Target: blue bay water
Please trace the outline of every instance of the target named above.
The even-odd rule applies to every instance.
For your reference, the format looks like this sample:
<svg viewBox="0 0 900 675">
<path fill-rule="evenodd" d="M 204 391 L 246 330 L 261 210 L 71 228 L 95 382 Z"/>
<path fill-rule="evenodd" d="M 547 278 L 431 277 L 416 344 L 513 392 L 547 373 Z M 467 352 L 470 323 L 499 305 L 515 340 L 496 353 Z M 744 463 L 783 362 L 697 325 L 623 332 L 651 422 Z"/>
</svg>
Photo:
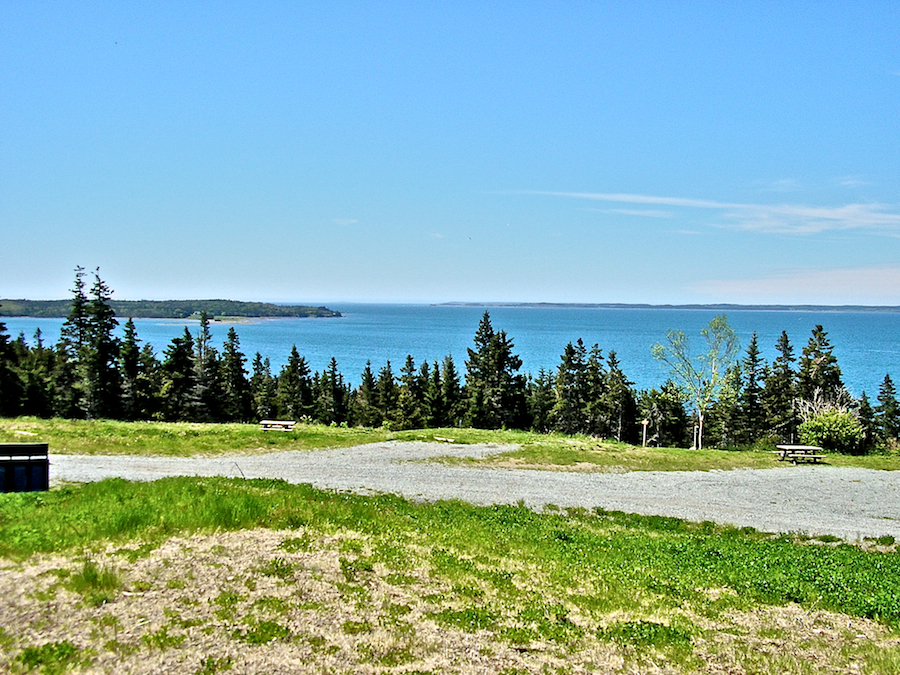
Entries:
<svg viewBox="0 0 900 675">
<path fill-rule="evenodd" d="M 409 353 L 417 363 L 441 361 L 449 352 L 461 373 L 484 307 L 369 304 L 332 305 L 345 316 L 332 319 L 267 319 L 235 323 L 213 323 L 211 328 L 215 344 L 220 347 L 230 326 L 234 326 L 249 364 L 256 351 L 269 357 L 275 374 L 285 362 L 294 343 L 313 369 L 321 372 L 333 356 L 346 380 L 355 385 L 368 359 L 376 372 L 389 359 L 396 374 Z M 700 331 L 719 311 L 700 309 L 639 308 L 488 307 L 495 330 L 506 330 L 523 362 L 523 371 L 536 374 L 540 368 L 555 369 L 566 343 L 582 338 L 588 347 L 597 342 L 605 354 L 614 349 L 626 375 L 639 389 L 659 386 L 667 377 L 666 368 L 651 357 L 651 345 L 664 341 L 668 329 L 684 330 L 698 354 L 704 350 Z M 885 375 L 900 376 L 900 313 L 880 312 L 738 310 L 725 313 L 740 339 L 742 354 L 755 330 L 763 357 L 770 362 L 776 355 L 774 346 L 783 330 L 787 332 L 798 358 L 816 324 L 824 325 L 850 392 L 857 396 L 865 390 L 873 400 Z M 197 321 L 140 319 L 135 321 L 140 339 L 152 345 L 159 356 L 171 340 L 182 333 L 186 325 L 196 336 Z M 23 331 L 28 340 L 40 327 L 46 345 L 57 342 L 62 319 L 3 318 L 13 338 Z"/>
</svg>

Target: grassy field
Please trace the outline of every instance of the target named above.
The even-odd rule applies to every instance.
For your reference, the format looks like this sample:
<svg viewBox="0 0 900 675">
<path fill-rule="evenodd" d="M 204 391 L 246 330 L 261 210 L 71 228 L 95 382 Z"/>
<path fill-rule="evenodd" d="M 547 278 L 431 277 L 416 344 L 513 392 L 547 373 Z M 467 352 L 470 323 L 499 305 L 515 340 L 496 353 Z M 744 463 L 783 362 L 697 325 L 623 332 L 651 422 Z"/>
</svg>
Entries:
<svg viewBox="0 0 900 675">
<path fill-rule="evenodd" d="M 311 450 L 349 446 L 389 440 L 419 440 L 452 439 L 458 443 L 489 443 L 518 445 L 519 449 L 482 460 L 453 460 L 491 465 L 575 471 L 704 470 L 722 470 L 748 468 L 769 468 L 780 465 L 769 451 L 726 451 L 707 449 L 701 451 L 673 448 L 646 448 L 601 441 L 588 437 L 501 430 L 491 431 L 472 429 L 435 429 L 392 432 L 382 429 L 349 428 L 299 424 L 294 432 L 261 431 L 256 424 L 218 424 L 96 421 L 26 418 L 0 419 L 0 442 L 49 442 L 51 452 L 65 454 L 139 454 L 181 456 L 260 453 L 284 450 Z M 900 470 L 900 454 L 855 457 L 830 454 L 825 463 L 834 466 L 852 466 L 889 470 Z"/>
<path fill-rule="evenodd" d="M 111 480 L 42 493 L 0 495 L 0 670 L 12 672 L 171 672 L 570 673 L 574 672 L 657 673 L 895 673 L 900 671 L 900 559 L 890 538 L 852 547 L 826 538 L 806 540 L 671 519 L 595 511 L 531 511 L 523 507 L 476 507 L 459 502 L 415 503 L 393 496 L 358 496 L 263 480 L 172 478 L 146 484 Z"/>
</svg>

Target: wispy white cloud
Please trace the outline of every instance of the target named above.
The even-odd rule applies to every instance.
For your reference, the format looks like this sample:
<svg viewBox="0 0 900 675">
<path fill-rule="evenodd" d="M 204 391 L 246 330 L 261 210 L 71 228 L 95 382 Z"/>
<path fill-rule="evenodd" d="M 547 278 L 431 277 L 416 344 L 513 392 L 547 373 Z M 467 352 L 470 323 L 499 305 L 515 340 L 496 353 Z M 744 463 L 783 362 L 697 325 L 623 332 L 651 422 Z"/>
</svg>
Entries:
<svg viewBox="0 0 900 675">
<path fill-rule="evenodd" d="M 339 218 L 335 218 L 331 220 L 336 224 L 344 226 L 355 224 L 357 224 L 359 221 L 355 219 Z"/>
<path fill-rule="evenodd" d="M 703 294 L 722 302 L 763 303 L 834 304 L 873 304 L 900 305 L 900 266 L 873 266 L 869 267 L 819 269 L 800 269 L 784 270 L 756 278 L 734 279 L 710 279 L 691 284 L 687 290 Z"/>
<path fill-rule="evenodd" d="M 665 219 L 673 218 L 674 214 L 670 211 L 647 209 L 643 210 L 639 209 L 595 209 L 600 212 L 642 217 Z"/>
<path fill-rule="evenodd" d="M 831 231 L 861 230 L 891 235 L 900 235 L 900 216 L 895 207 L 874 203 L 857 203 L 834 207 L 822 207 L 797 204 L 779 204 L 775 205 L 736 203 L 702 199 L 621 193 L 601 193 L 530 191 L 525 194 L 541 195 L 626 204 L 637 204 L 695 209 L 717 212 L 724 226 L 742 230 L 769 233 L 808 235 Z"/>
</svg>

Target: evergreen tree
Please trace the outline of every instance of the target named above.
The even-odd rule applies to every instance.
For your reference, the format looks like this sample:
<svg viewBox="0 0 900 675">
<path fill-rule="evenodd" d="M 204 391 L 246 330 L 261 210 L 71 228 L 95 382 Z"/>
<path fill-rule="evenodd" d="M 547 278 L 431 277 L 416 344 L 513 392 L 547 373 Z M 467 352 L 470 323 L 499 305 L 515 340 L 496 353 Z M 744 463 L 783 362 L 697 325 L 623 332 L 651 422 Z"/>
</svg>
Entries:
<svg viewBox="0 0 900 675">
<path fill-rule="evenodd" d="M 347 421 L 347 417 L 349 398 L 349 392 L 338 369 L 336 359 L 332 357 L 327 368 L 318 378 L 318 390 L 316 394 L 316 415 L 323 424 L 340 424 Z"/>
<path fill-rule="evenodd" d="M 683 391 L 672 380 L 667 380 L 659 390 L 655 389 L 641 392 L 639 407 L 641 416 L 649 421 L 648 430 L 649 434 L 648 445 L 654 445 L 665 447 L 687 447 L 689 421 L 685 408 L 685 397 Z"/>
<path fill-rule="evenodd" d="M 485 312 L 474 337 L 475 349 L 469 348 L 466 364 L 466 378 L 467 402 L 466 419 L 469 426 L 480 428 L 523 428 L 528 420 L 525 397 L 525 376 L 517 374 L 522 364 L 521 359 L 513 353 L 513 344 L 504 331 L 495 332 L 490 321 L 489 313 Z"/>
<path fill-rule="evenodd" d="M 54 366 L 53 380 L 55 385 L 53 398 L 55 415 L 64 418 L 83 417 L 83 392 L 84 384 L 82 358 L 89 341 L 89 324 L 88 301 L 85 291 L 84 268 L 77 265 L 75 269 L 75 277 L 72 302 L 69 314 L 62 326 Z"/>
<path fill-rule="evenodd" d="M 269 419 L 275 416 L 276 408 L 276 382 L 271 373 L 271 365 L 268 356 L 264 360 L 260 353 L 256 352 L 252 365 L 252 374 L 250 380 L 250 393 L 253 409 L 252 413 L 258 420 Z"/>
<path fill-rule="evenodd" d="M 448 354 L 444 359 L 441 370 L 441 386 L 442 398 L 446 416 L 447 426 L 460 426 L 462 421 L 464 400 L 459 376 L 452 356 Z"/>
<path fill-rule="evenodd" d="M 869 454 L 876 446 L 880 438 L 876 417 L 876 413 L 871 404 L 865 392 L 863 392 L 858 402 L 856 413 L 857 418 L 863 431 L 863 438 L 860 444 L 860 449 L 862 454 Z"/>
<path fill-rule="evenodd" d="M 607 365 L 603 390 L 603 406 L 607 411 L 607 418 L 610 423 L 610 430 L 613 437 L 620 442 L 637 443 L 639 434 L 638 425 L 638 408 L 633 383 L 628 380 L 622 371 L 615 351 L 610 351 L 607 360 Z"/>
<path fill-rule="evenodd" d="M 786 332 L 783 331 L 776 345 L 777 355 L 766 377 L 762 397 L 762 401 L 766 417 L 766 427 L 784 442 L 795 442 L 799 422 L 796 401 L 797 394 L 796 375 L 792 365 L 795 359 L 792 346 Z"/>
<path fill-rule="evenodd" d="M 896 396 L 896 389 L 890 377 L 887 373 L 880 387 L 877 399 L 878 404 L 875 408 L 875 418 L 878 435 L 886 442 L 896 441 L 900 434 L 900 408 Z"/>
<path fill-rule="evenodd" d="M 313 404 L 312 381 L 309 367 L 304 357 L 300 356 L 297 347 L 293 345 L 287 362 L 279 374 L 276 389 L 276 406 L 279 418 L 293 420 L 311 419 L 313 412 Z"/>
<path fill-rule="evenodd" d="M 124 332 L 119 351 L 119 368 L 122 376 L 121 399 L 122 417 L 127 420 L 134 420 L 139 419 L 138 415 L 136 395 L 141 368 L 141 350 L 133 318 L 129 318 L 125 323 Z"/>
<path fill-rule="evenodd" d="M 34 347 L 30 348 L 20 361 L 18 370 L 22 388 L 22 403 L 19 410 L 20 414 L 32 415 L 45 418 L 53 415 L 54 384 L 53 377 L 55 366 L 55 350 L 44 345 L 41 332 L 38 327 L 34 335 Z"/>
<path fill-rule="evenodd" d="M 220 372 L 223 394 L 222 404 L 223 412 L 223 418 L 228 421 L 243 422 L 250 418 L 251 401 L 247 373 L 245 369 L 246 357 L 240 350 L 240 342 L 235 329 L 230 327 L 223 348 L 223 353 L 220 362 Z"/>
<path fill-rule="evenodd" d="M 608 378 L 601 349 L 598 344 L 594 344 L 588 354 L 585 362 L 584 381 L 584 432 L 601 437 L 609 437 L 612 433 L 612 420 L 614 413 L 612 407 L 612 402 L 607 392 Z"/>
<path fill-rule="evenodd" d="M 582 433 L 586 431 L 587 423 L 585 413 L 587 406 L 587 380 L 586 349 L 580 337 L 575 344 L 569 342 L 565 347 L 557 371 L 554 390 L 555 400 L 550 419 L 552 428 L 556 431 L 567 434 Z"/>
<path fill-rule="evenodd" d="M 22 384 L 17 372 L 17 360 L 6 330 L 6 324 L 0 320 L 0 416 L 13 416 L 19 414 L 23 390 Z"/>
<path fill-rule="evenodd" d="M 763 396 L 763 384 L 765 377 L 765 366 L 759 352 L 757 334 L 754 332 L 748 345 L 745 357 L 742 364 L 740 394 L 738 431 L 741 439 L 744 443 L 753 443 L 765 432 L 765 413 L 762 402 Z"/>
<path fill-rule="evenodd" d="M 195 380 L 193 345 L 193 337 L 186 327 L 182 336 L 174 338 L 164 352 L 164 357 L 162 362 L 159 395 L 161 416 L 168 421 L 191 421 L 195 406 L 193 396 Z"/>
<path fill-rule="evenodd" d="M 161 365 L 150 344 L 144 344 L 140 351 L 138 370 L 138 374 L 133 391 L 135 411 L 135 418 L 144 420 L 160 418 L 161 414 L 161 400 L 159 394 L 163 385 L 163 374 Z"/>
<path fill-rule="evenodd" d="M 833 354 L 833 348 L 828 339 L 827 334 L 820 325 L 816 325 L 800 359 L 797 380 L 797 389 L 799 398 L 808 401 L 813 401 L 818 394 L 825 401 L 838 402 L 844 394 L 844 388 L 841 377 L 841 371 Z"/>
<path fill-rule="evenodd" d="M 120 414 L 121 390 L 121 377 L 118 369 L 119 341 L 114 332 L 118 324 L 115 313 L 110 304 L 112 291 L 100 278 L 99 269 L 94 272 L 94 281 L 87 307 L 88 317 L 88 343 L 82 347 L 80 358 L 83 382 L 83 405 L 86 415 L 90 418 L 117 418 Z"/>
<path fill-rule="evenodd" d="M 221 377 L 223 368 L 217 351 L 212 344 L 212 339 L 207 312 L 203 311 L 200 316 L 200 328 L 194 344 L 194 385 L 193 398 L 195 405 L 193 416 L 195 420 L 209 422 L 219 421 L 224 418 L 223 407 L 224 389 Z"/>
<path fill-rule="evenodd" d="M 443 384 L 438 363 L 436 360 L 430 370 L 424 396 L 424 408 L 426 412 L 425 425 L 432 428 L 450 426 L 450 421 L 448 411 L 444 398 Z"/>
<path fill-rule="evenodd" d="M 553 373 L 541 367 L 536 378 L 529 378 L 527 392 L 527 402 L 528 412 L 531 422 L 531 428 L 536 431 L 544 433 L 549 432 L 551 428 L 551 413 L 556 400 L 554 391 L 555 377 Z"/>
<path fill-rule="evenodd" d="M 378 405 L 378 396 L 376 379 L 371 367 L 371 362 L 368 360 L 361 374 L 359 387 L 355 390 L 351 399 L 351 407 L 350 418 L 353 424 L 372 428 L 381 426 L 383 422 Z"/>
<path fill-rule="evenodd" d="M 376 385 L 377 399 L 377 403 L 381 420 L 386 421 L 393 419 L 396 415 L 398 407 L 399 391 L 392 369 L 389 359 L 384 366 L 380 369 Z"/>
</svg>

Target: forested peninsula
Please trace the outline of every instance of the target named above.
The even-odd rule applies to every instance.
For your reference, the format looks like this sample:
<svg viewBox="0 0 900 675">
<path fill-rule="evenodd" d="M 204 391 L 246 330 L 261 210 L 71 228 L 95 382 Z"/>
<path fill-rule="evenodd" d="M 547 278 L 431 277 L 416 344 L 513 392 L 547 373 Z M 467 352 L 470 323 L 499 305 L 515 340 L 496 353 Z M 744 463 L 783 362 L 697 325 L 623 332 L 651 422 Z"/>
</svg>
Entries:
<svg viewBox="0 0 900 675">
<path fill-rule="evenodd" d="M 200 316 L 204 312 L 214 319 L 231 317 L 252 318 L 271 318 L 280 317 L 321 318 L 340 317 L 341 313 L 322 306 L 280 305 L 258 302 L 248 302 L 218 299 L 203 300 L 142 300 L 136 301 L 110 300 L 109 304 L 117 316 L 140 318 L 183 319 Z M 41 301 L 18 299 L 0 299 L 0 305 L 5 316 L 16 317 L 67 318 L 72 311 L 72 299 Z"/>
</svg>

